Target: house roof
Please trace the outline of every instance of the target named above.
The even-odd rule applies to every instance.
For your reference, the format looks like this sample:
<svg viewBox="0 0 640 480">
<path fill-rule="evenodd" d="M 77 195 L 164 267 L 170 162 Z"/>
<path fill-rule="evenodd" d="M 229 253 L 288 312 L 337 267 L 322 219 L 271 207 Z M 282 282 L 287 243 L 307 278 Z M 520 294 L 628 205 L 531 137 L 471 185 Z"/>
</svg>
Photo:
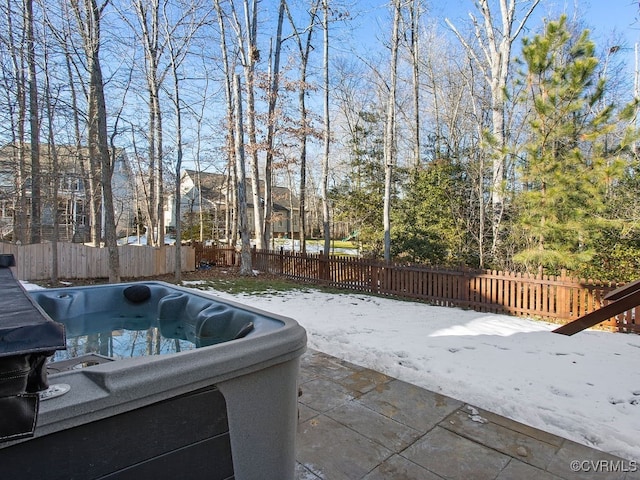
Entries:
<svg viewBox="0 0 640 480">
<path fill-rule="evenodd" d="M 227 176 L 222 174 L 203 172 L 199 172 L 200 178 L 201 191 L 204 198 L 210 201 L 218 203 L 224 202 L 227 184 Z M 290 188 L 279 186 L 272 186 L 273 209 L 277 211 L 288 211 L 292 206 L 294 210 L 299 208 L 299 201 L 297 197 L 291 193 Z M 252 187 L 249 180 L 247 180 L 247 194 L 248 206 L 252 206 Z M 184 171 L 192 180 L 197 187 L 196 180 L 198 171 L 188 169 Z M 264 188 L 264 181 L 260 181 L 261 192 Z"/>
<path fill-rule="evenodd" d="M 75 173 L 80 174 L 79 161 L 89 159 L 89 149 L 85 146 L 79 148 L 74 145 L 56 145 L 57 158 L 60 170 L 68 174 Z M 0 147 L 0 170 L 7 170 L 14 171 L 19 151 L 18 146 L 14 143 L 9 143 Z M 50 166 L 54 163 L 48 143 L 47 144 L 40 144 L 40 153 L 39 158 L 42 169 L 46 172 L 50 170 Z M 25 143 L 23 146 L 26 163 L 25 162 L 26 173 L 30 173 L 31 165 L 30 158 L 31 146 Z M 122 157 L 124 153 L 124 149 L 116 149 L 118 158 Z"/>
<path fill-rule="evenodd" d="M 200 188 L 203 198 L 210 202 L 217 203 L 223 203 L 225 198 L 226 186 L 225 175 L 204 172 L 200 172 L 199 176 L 200 182 Z M 198 184 L 197 180 L 198 176 L 198 171 L 187 169 L 183 172 L 190 178 L 194 185 L 194 188 L 198 189 Z"/>
</svg>

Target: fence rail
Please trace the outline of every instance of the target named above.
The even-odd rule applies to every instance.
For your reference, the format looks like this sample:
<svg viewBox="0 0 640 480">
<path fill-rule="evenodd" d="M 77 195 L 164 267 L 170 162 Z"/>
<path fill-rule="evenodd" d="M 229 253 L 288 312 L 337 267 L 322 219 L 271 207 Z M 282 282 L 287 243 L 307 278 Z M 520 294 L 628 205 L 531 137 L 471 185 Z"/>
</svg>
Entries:
<svg viewBox="0 0 640 480">
<path fill-rule="evenodd" d="M 108 263 L 108 250 L 76 243 L 57 243 L 58 267 L 58 274 L 59 278 L 74 279 L 105 278 L 109 276 Z M 149 277 L 171 273 L 175 271 L 175 246 L 154 247 L 129 245 L 118 246 L 121 277 L 128 278 Z M 52 253 L 53 244 L 49 243 L 22 245 L 0 243 L 0 253 L 13 254 L 16 260 L 15 275 L 20 280 L 45 280 L 51 278 L 52 268 Z M 195 251 L 193 247 L 181 246 L 181 265 L 183 271 L 195 271 Z"/>
<path fill-rule="evenodd" d="M 570 322 L 607 304 L 606 294 L 621 284 L 581 279 L 563 276 L 534 275 L 497 271 L 455 270 L 385 263 L 366 259 L 280 251 L 254 250 L 252 259 L 254 268 L 301 282 L 310 282 L 343 289 L 423 301 L 442 306 L 455 306 L 483 312 L 532 317 L 562 323 Z M 233 249 L 196 246 L 196 261 L 203 259 L 220 266 L 235 266 L 239 259 Z M 605 329 L 640 333 L 640 306 L 634 308 L 601 324 Z"/>
</svg>

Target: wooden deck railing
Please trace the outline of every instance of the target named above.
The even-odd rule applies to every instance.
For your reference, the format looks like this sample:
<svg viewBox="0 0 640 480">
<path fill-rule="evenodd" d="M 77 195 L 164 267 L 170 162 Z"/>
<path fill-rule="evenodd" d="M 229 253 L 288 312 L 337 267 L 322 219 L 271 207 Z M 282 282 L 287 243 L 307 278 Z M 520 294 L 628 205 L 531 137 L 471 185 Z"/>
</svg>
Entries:
<svg viewBox="0 0 640 480">
<path fill-rule="evenodd" d="M 640 280 L 630 283 L 610 292 L 604 297 L 606 304 L 599 309 L 592 311 L 581 317 L 568 323 L 557 329 L 553 332 L 568 335 L 572 335 L 609 319 L 623 313 L 640 305 Z"/>
<path fill-rule="evenodd" d="M 309 282 L 349 290 L 423 301 L 442 306 L 454 306 L 490 313 L 502 313 L 519 316 L 524 316 L 562 323 L 568 323 L 601 308 L 608 303 L 606 295 L 621 285 L 616 283 L 574 278 L 565 276 L 533 275 L 498 271 L 458 270 L 411 265 L 391 264 L 365 259 L 281 251 L 253 250 L 253 266 L 258 270 L 280 275 L 299 282 Z M 219 266 L 236 266 L 240 259 L 232 249 L 226 248 L 204 247 L 196 245 L 196 264 L 203 258 Z M 634 307 L 601 323 L 605 329 L 640 333 L 640 307 Z"/>
</svg>

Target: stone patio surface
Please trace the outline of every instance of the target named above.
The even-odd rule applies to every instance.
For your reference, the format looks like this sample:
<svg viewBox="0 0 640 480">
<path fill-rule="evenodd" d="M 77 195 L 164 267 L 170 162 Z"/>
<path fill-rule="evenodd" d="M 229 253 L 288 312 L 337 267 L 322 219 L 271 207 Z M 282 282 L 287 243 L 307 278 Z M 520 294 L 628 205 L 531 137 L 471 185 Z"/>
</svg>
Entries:
<svg viewBox="0 0 640 480">
<path fill-rule="evenodd" d="M 463 402 L 418 387 L 369 369 L 346 362 L 318 351 L 310 350 L 301 358 L 299 413 L 296 459 L 296 480 L 382 480 L 485 479 L 508 480 L 596 479 L 640 480 L 640 465 L 582 445 L 474 407 Z"/>
</svg>

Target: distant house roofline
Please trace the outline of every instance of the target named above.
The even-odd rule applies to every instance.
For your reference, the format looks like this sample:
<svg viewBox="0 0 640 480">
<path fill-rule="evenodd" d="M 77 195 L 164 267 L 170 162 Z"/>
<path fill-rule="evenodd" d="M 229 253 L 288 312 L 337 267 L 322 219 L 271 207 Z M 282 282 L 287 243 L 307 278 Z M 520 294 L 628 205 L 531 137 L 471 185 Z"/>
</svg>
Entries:
<svg viewBox="0 0 640 480">
<path fill-rule="evenodd" d="M 224 174 L 207 172 L 201 172 L 191 169 L 185 169 L 184 171 L 192 180 L 197 188 L 196 177 L 199 173 L 203 197 L 207 197 L 209 200 L 222 196 L 223 192 L 226 188 L 228 176 Z M 293 206 L 293 210 L 299 209 L 299 201 L 297 197 L 293 195 L 288 187 L 278 186 L 272 186 L 273 209 L 277 211 L 289 211 Z M 247 196 L 248 202 L 246 206 L 253 207 L 253 203 L 250 201 L 252 197 L 252 188 L 250 179 L 247 179 Z M 261 191 L 264 187 L 264 181 L 260 180 Z"/>
</svg>

